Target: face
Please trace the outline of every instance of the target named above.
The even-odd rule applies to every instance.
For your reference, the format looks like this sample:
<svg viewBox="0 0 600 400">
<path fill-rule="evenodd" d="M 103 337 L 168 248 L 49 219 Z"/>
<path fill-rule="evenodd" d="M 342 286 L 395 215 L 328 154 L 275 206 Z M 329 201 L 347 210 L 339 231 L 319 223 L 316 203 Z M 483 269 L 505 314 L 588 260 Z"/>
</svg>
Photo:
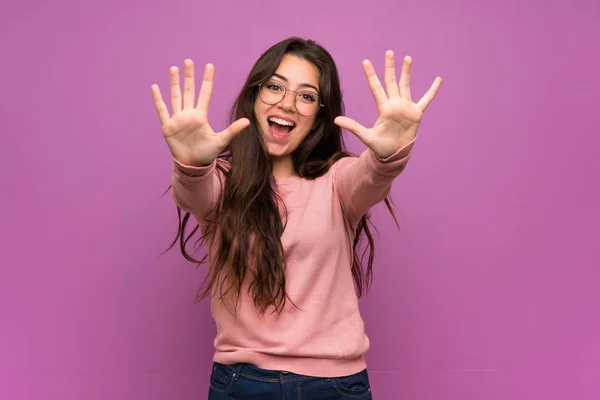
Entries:
<svg viewBox="0 0 600 400">
<path fill-rule="evenodd" d="M 265 88 L 265 83 L 260 91 L 269 90 L 273 97 L 277 97 L 275 93 L 282 93 L 287 88 L 286 96 L 278 103 L 273 105 L 267 104 L 258 95 L 255 102 L 254 110 L 270 156 L 274 158 L 287 158 L 291 159 L 291 155 L 307 136 L 313 127 L 316 117 L 316 113 L 310 116 L 301 115 L 296 108 L 294 100 L 298 97 L 296 104 L 304 114 L 312 100 L 320 102 L 314 95 L 318 95 L 320 73 L 314 65 L 306 60 L 286 53 L 282 59 L 275 73 L 268 82 L 269 86 Z M 298 91 L 302 92 L 299 96 Z"/>
</svg>

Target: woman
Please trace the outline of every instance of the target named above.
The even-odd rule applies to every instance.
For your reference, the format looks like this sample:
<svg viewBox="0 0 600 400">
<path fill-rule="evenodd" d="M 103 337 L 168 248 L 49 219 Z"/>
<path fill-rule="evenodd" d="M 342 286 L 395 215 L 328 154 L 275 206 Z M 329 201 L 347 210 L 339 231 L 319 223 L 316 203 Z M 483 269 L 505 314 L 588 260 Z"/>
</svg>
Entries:
<svg viewBox="0 0 600 400">
<path fill-rule="evenodd" d="M 209 268 L 206 287 L 198 298 L 211 294 L 211 309 L 217 328 L 209 398 L 314 399 L 372 398 L 364 356 L 369 346 L 357 301 L 363 291 L 364 276 L 358 251 L 360 238 L 365 234 L 371 248 L 366 276 L 367 284 L 372 274 L 373 244 L 367 224 L 369 208 L 386 198 L 394 178 L 402 172 L 410 156 L 423 113 L 440 88 L 440 77 L 418 103 L 412 102 L 409 85 L 411 58 L 405 57 L 398 86 L 392 51 L 385 52 L 385 91 L 368 60 L 362 64 L 380 115 L 370 130 L 345 116 L 337 70 L 331 55 L 315 42 L 292 37 L 269 48 L 255 63 L 231 111 L 231 125 L 217 134 L 207 122 L 215 67 L 207 64 L 196 106 L 193 61 L 184 61 L 184 89 L 182 97 L 177 67 L 170 68 L 172 116 L 168 111 L 157 85 L 151 86 L 164 137 L 174 160 L 172 190 L 179 212 L 186 211 L 178 233 L 182 253 L 190 260 L 195 260 L 184 250 L 187 239 L 184 233 L 190 214 L 197 220 L 206 247 Z M 358 158 L 345 154 L 340 127 L 354 133 L 368 147 Z"/>
</svg>

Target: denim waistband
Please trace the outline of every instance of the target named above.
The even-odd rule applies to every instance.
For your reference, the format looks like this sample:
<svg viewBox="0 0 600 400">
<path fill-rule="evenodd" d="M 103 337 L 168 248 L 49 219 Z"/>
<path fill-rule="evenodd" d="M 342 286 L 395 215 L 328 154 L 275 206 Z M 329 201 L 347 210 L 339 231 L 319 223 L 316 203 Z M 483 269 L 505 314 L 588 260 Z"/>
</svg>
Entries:
<svg viewBox="0 0 600 400">
<path fill-rule="evenodd" d="M 239 375 L 252 379 L 265 382 L 296 382 L 319 379 L 321 378 L 297 374 L 287 371 L 272 370 L 260 368 L 254 365 L 245 363 L 238 363 L 233 365 L 221 364 Z"/>
</svg>

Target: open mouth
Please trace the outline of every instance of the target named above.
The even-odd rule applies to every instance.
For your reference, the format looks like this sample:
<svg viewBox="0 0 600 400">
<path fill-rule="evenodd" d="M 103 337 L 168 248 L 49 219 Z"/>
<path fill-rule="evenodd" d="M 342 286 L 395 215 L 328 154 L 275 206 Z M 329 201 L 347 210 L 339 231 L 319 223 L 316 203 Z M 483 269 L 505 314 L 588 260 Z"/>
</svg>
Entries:
<svg viewBox="0 0 600 400">
<path fill-rule="evenodd" d="M 294 123 L 289 121 L 274 117 L 269 117 L 268 122 L 271 132 L 276 136 L 283 137 L 288 136 L 293 129 L 294 129 L 295 125 Z"/>
</svg>

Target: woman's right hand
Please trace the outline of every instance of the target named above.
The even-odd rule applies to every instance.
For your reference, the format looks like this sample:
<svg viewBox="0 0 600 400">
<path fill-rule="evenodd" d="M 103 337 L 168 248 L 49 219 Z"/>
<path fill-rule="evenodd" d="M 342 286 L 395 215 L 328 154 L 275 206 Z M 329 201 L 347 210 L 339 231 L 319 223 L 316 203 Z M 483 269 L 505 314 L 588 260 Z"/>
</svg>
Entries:
<svg viewBox="0 0 600 400">
<path fill-rule="evenodd" d="M 152 85 L 152 95 L 161 125 L 161 130 L 173 157 L 184 165 L 199 167 L 211 164 L 226 147 L 232 139 L 236 135 L 249 125 L 250 121 L 246 118 L 239 119 L 221 132 L 215 134 L 208 121 L 208 109 L 212 91 L 214 75 L 214 66 L 210 64 L 206 65 L 197 104 L 194 108 L 195 93 L 194 66 L 192 59 L 185 59 L 184 64 L 184 82 L 183 103 L 181 94 L 179 70 L 174 66 L 170 68 L 170 85 L 172 112 L 171 116 L 162 98 L 158 85 Z"/>
</svg>

